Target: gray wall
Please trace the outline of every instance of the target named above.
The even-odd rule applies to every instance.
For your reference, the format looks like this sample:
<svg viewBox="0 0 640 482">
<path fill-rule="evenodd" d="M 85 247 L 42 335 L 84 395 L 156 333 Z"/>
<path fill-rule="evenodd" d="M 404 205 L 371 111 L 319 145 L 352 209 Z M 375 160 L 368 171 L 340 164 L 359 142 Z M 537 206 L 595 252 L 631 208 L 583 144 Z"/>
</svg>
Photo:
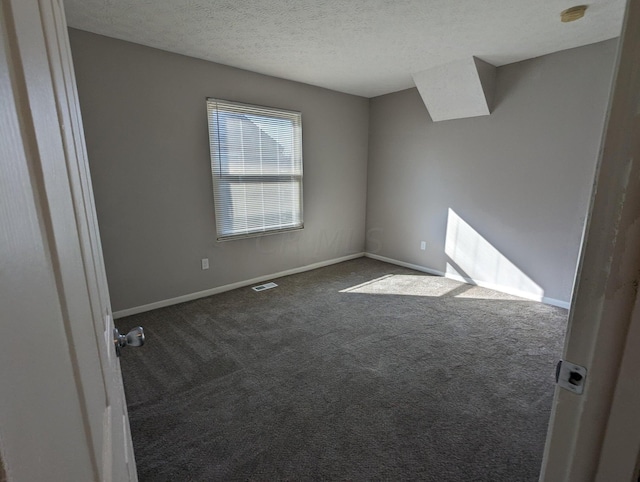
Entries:
<svg viewBox="0 0 640 482">
<path fill-rule="evenodd" d="M 270 77 L 71 29 L 71 41 L 113 308 L 121 310 L 348 255 L 365 250 L 365 209 L 368 252 L 501 287 L 562 301 L 569 301 L 604 119 L 617 42 L 613 40 L 498 68 L 494 110 L 491 116 L 432 123 L 416 88 L 368 100 Z M 208 96 L 301 111 L 303 116 L 305 230 L 297 232 L 221 243 L 216 242 L 205 101 Z M 212 268 L 202 272 L 199 259 L 208 256 Z M 421 239 L 428 243 L 425 252 L 419 249 Z"/>
<path fill-rule="evenodd" d="M 570 298 L 584 222 L 590 196 L 614 64 L 617 41 L 613 40 L 498 68 L 494 111 L 491 116 L 432 123 L 416 88 L 375 98 L 370 101 L 370 124 L 367 213 L 367 251 L 405 262 L 563 301 Z M 420 251 L 420 240 L 427 242 L 426 250 Z"/>
<path fill-rule="evenodd" d="M 303 84 L 278 79 L 71 29 L 70 36 L 113 310 L 121 310 L 364 251 L 368 122 L 368 100 Z M 245 240 L 216 242 L 205 100 L 208 96 L 299 111 L 303 112 L 304 204 L 305 230 Z M 207 272 L 200 269 L 200 258 L 209 257 L 211 267 Z"/>
</svg>

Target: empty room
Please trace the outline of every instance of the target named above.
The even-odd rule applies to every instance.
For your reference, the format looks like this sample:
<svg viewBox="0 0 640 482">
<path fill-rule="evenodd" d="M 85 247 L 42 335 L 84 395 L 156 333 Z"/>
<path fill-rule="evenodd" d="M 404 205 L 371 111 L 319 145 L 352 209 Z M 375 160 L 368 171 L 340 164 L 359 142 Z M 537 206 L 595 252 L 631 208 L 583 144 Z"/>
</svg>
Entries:
<svg viewBox="0 0 640 482">
<path fill-rule="evenodd" d="M 630 467 L 637 480 L 639 447 L 627 442 L 633 462 L 622 464 L 620 425 L 633 394 L 615 383 L 637 357 L 624 349 L 638 329 L 633 313 L 639 261 L 625 246 L 634 246 L 637 167 L 629 161 L 633 128 L 634 83 L 639 75 L 624 60 L 634 56 L 639 13 L 622 0 L 578 4 L 552 1 L 229 1 L 46 0 L 22 3 L 11 0 L 5 5 L 7 85 L 13 89 L 16 132 L 23 132 L 25 159 L 45 145 L 58 146 L 61 169 L 25 167 L 33 182 L 34 221 L 43 228 L 43 255 L 60 300 L 60 334 L 70 346 L 62 358 L 78 408 L 69 410 L 69 432 L 86 441 L 86 462 L 67 480 L 336 480 L 519 481 L 592 480 Z M 6 433 L 6 449 L 0 450 L 0 479 L 36 472 L 11 451 L 21 445 Z M 45 119 L 56 118 L 58 141 L 48 144 Z M 51 473 L 69 474 L 63 454 Z M 7 300 L 19 298 L 17 289 L 6 287 Z M 51 83 L 35 85 L 44 71 Z M 52 103 L 38 96 L 50 88 Z"/>
</svg>

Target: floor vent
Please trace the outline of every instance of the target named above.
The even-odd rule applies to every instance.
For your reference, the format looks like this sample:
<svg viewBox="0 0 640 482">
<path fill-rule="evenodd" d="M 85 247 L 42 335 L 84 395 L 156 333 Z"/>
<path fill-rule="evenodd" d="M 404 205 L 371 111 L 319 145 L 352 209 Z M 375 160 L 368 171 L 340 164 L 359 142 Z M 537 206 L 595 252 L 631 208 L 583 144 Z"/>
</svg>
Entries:
<svg viewBox="0 0 640 482">
<path fill-rule="evenodd" d="M 272 282 L 271 282 L 253 287 L 252 288 L 255 292 L 262 291 L 269 289 L 277 287 L 278 285 Z"/>
</svg>

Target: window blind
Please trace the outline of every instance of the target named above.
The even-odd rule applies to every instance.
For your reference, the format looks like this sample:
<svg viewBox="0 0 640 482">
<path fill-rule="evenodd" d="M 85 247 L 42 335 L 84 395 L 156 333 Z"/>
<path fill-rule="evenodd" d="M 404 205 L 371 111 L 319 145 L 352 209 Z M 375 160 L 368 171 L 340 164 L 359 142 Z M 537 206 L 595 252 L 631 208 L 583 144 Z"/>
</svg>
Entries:
<svg viewBox="0 0 640 482">
<path fill-rule="evenodd" d="M 223 240 L 267 234 L 303 228 L 303 195 L 302 134 L 300 113 L 209 98 L 207 104 L 214 201 L 216 219 L 217 239 Z"/>
</svg>

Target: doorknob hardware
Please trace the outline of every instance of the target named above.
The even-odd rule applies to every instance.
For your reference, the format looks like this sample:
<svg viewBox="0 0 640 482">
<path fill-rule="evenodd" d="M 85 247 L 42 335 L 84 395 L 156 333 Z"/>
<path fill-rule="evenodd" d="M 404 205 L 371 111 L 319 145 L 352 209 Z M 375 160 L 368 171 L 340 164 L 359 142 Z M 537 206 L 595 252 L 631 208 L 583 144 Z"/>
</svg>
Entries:
<svg viewBox="0 0 640 482">
<path fill-rule="evenodd" d="M 133 329 L 126 334 L 120 334 L 119 330 L 115 327 L 113 332 L 115 349 L 118 357 L 121 355 L 121 349 L 127 346 L 138 347 L 143 345 L 145 341 L 144 329 L 140 326 Z"/>
</svg>

